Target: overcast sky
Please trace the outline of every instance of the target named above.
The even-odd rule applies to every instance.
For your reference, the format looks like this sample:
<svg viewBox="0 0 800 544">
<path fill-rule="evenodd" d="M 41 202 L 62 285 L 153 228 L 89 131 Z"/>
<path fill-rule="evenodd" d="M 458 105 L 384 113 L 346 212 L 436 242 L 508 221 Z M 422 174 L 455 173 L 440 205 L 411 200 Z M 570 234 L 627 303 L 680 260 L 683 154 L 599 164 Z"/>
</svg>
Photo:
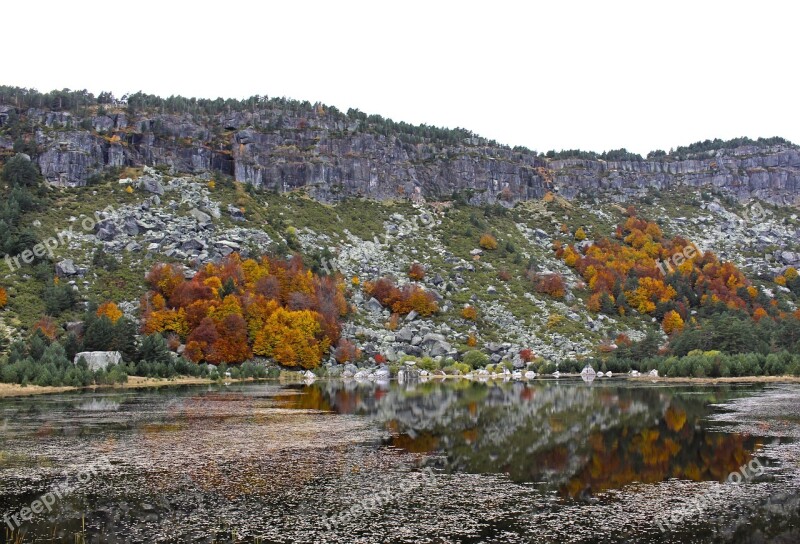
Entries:
<svg viewBox="0 0 800 544">
<path fill-rule="evenodd" d="M 397 2 L 259 2 L 243 7 L 244 2 L 92 1 L 71 3 L 30 0 L 5 4 L 2 11 L 4 51 L 0 83 L 42 89 L 64 88 L 113 91 L 117 96 L 138 90 L 163 96 L 246 97 L 256 94 L 325 102 L 346 111 L 350 107 L 408 122 L 467 128 L 499 142 L 540 150 L 578 148 L 598 151 L 623 147 L 643 154 L 708 138 L 782 136 L 800 143 L 800 110 L 798 106 L 798 6 L 792 2 L 673 1 L 669 2 L 573 2 L 569 1 Z"/>
</svg>

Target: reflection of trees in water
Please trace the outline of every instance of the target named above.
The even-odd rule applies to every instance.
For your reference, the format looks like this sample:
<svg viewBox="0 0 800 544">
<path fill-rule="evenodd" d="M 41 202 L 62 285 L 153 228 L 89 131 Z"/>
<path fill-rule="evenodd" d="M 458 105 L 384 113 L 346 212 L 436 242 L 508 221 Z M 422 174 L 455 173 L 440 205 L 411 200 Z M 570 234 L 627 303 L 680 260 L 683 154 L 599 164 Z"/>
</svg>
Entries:
<svg viewBox="0 0 800 544">
<path fill-rule="evenodd" d="M 708 402 L 717 402 L 726 394 L 722 389 L 704 394 L 680 395 L 677 389 L 616 386 L 587 386 L 575 383 L 544 384 L 515 382 L 499 384 L 429 382 L 408 387 L 379 387 L 369 383 L 328 382 L 311 385 L 293 401 L 295 407 L 331 410 L 374 417 L 393 433 L 390 445 L 414 453 L 441 451 L 446 457 L 449 470 L 479 473 L 506 472 L 514 481 L 537 482 L 559 490 L 563 497 L 576 497 L 639 482 L 652 483 L 671 478 L 721 481 L 747 461 L 755 441 L 742 435 L 705 431 L 701 420 L 707 413 Z"/>
</svg>

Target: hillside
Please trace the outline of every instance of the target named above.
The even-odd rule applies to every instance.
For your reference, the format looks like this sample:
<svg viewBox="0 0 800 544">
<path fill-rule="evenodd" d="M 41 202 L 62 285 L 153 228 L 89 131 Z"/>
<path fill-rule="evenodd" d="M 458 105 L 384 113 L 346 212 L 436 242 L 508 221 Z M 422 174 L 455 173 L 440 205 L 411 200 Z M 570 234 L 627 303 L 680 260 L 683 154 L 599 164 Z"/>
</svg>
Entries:
<svg viewBox="0 0 800 544">
<path fill-rule="evenodd" d="M 622 153 L 590 154 L 571 152 L 541 154 L 504 147 L 465 131 L 412 126 L 354 112 L 280 99 L 214 103 L 133 95 L 124 106 L 108 98 L 80 103 L 71 94 L 31 95 L 22 99 L 5 87 L 0 92 L 0 145 L 6 163 L 17 152 L 28 153 L 46 181 L 40 203 L 21 214 L 19 229 L 39 241 L 71 228 L 69 239 L 36 263 L 3 269 L 2 281 L 10 301 L 0 317 L 11 336 L 18 336 L 49 312 L 43 293 L 53 281 L 72 286 L 77 300 L 54 316 L 62 324 L 81 320 L 86 305 L 114 301 L 129 319 L 139 321 L 146 274 L 156 263 L 171 262 L 187 267 L 187 276 L 234 253 L 247 257 L 298 255 L 319 276 L 338 274 L 345 281 L 350 310 L 341 334 L 361 351 L 364 362 L 399 362 L 404 356 L 460 359 L 473 348 L 485 354 L 488 363 L 520 364 L 520 352 L 528 350 L 544 362 L 583 361 L 613 352 L 619 339 L 644 340 L 649 332 L 665 347 L 669 339 L 660 322 L 673 307 L 687 321 L 702 321 L 716 312 L 690 300 L 652 312 L 592 307 L 587 278 L 553 249 L 571 245 L 584 254 L 596 240 L 613 239 L 634 206 L 637 216 L 659 224 L 665 256 L 670 238 L 680 235 L 738 268 L 758 295 L 738 303 L 750 314 L 761 307 L 776 324 L 797 310 L 797 292 L 780 277 L 788 267 L 800 266 L 800 223 L 795 205 L 800 201 L 800 150 L 781 139 L 711 143 L 718 149 L 699 144 L 642 159 Z M 439 309 L 429 315 L 392 311 L 370 287 L 385 276 L 401 285 L 417 285 L 432 296 Z M 558 293 L 543 284 L 543 279 L 557 277 L 564 283 Z"/>
</svg>

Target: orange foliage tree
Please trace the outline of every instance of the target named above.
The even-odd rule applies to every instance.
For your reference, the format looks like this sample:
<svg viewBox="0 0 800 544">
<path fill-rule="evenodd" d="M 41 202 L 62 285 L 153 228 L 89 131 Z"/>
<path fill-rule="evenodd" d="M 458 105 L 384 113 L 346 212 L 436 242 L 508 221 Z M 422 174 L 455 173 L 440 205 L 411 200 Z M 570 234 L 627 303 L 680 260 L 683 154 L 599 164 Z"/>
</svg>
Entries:
<svg viewBox="0 0 800 544">
<path fill-rule="evenodd" d="M 40 319 L 33 325 L 32 330 L 34 332 L 38 330 L 42 332 L 42 334 L 51 340 L 53 340 L 57 337 L 58 327 L 56 320 L 49 316 L 45 316 Z"/>
<path fill-rule="evenodd" d="M 116 323 L 123 315 L 122 311 L 118 307 L 115 303 L 110 301 L 102 304 L 97 309 L 96 314 L 98 317 L 107 316 L 112 323 Z"/>
<path fill-rule="evenodd" d="M 408 273 L 409 278 L 416 281 L 420 281 L 424 279 L 425 275 L 425 268 L 419 263 L 413 263 L 410 267 Z"/>
<path fill-rule="evenodd" d="M 173 333 L 186 342 L 185 356 L 195 362 L 236 363 L 246 360 L 255 354 L 271 357 L 285 366 L 315 367 L 329 348 L 337 342 L 341 331 L 340 320 L 348 311 L 343 280 L 336 276 L 317 277 L 304 267 L 298 256 L 287 261 L 267 258 L 243 260 L 236 252 L 219 262 L 207 264 L 190 279 L 186 279 L 182 269 L 175 265 L 157 264 L 146 277 L 152 290 L 142 299 L 143 333 Z"/>
<path fill-rule="evenodd" d="M 615 308 L 622 315 L 632 308 L 644 314 L 658 315 L 663 322 L 668 315 L 671 322 L 664 327 L 672 330 L 680 330 L 676 318 L 687 315 L 687 309 L 705 305 L 722 305 L 731 309 L 746 309 L 756 318 L 755 300 L 758 293 L 733 263 L 721 261 L 711 252 L 702 253 L 690 242 L 682 237 L 666 238 L 658 225 L 636 216 L 636 210 L 631 207 L 627 210 L 628 218 L 616 228 L 616 240 L 598 239 L 582 252 L 572 246 L 554 245 L 553 249 L 556 255 L 583 277 L 591 292 L 588 303 L 589 310 L 608 312 Z"/>
<path fill-rule="evenodd" d="M 0 287 L 0 308 L 4 308 L 7 304 L 8 300 L 8 296 L 7 292 L 5 288 Z"/>
<path fill-rule="evenodd" d="M 566 292 L 566 287 L 562 277 L 560 274 L 529 274 L 530 279 L 534 284 L 534 288 L 536 292 L 549 295 L 555 298 L 563 298 Z"/>
<path fill-rule="evenodd" d="M 477 309 L 471 305 L 467 305 L 462 309 L 461 314 L 463 318 L 474 321 L 477 319 Z"/>
<path fill-rule="evenodd" d="M 287 366 L 298 366 L 308 369 L 313 368 L 318 365 L 322 356 L 330 346 L 330 340 L 324 337 L 316 313 L 308 310 L 292 311 L 281 307 L 272 313 L 262 329 L 257 333 L 253 346 L 253 353 L 273 358 L 281 364 Z"/>
<path fill-rule="evenodd" d="M 438 305 L 433 294 L 414 284 L 407 284 L 401 288 L 397 287 L 391 278 L 383 277 L 373 283 L 369 282 L 364 284 L 365 291 L 381 303 L 384 307 L 389 308 L 395 313 L 403 315 L 414 311 L 423 316 L 428 316 L 438 311 Z"/>
<path fill-rule="evenodd" d="M 357 360 L 361 355 L 360 350 L 350 341 L 346 339 L 340 339 L 338 344 L 334 352 L 335 359 L 340 363 L 352 362 Z"/>
</svg>

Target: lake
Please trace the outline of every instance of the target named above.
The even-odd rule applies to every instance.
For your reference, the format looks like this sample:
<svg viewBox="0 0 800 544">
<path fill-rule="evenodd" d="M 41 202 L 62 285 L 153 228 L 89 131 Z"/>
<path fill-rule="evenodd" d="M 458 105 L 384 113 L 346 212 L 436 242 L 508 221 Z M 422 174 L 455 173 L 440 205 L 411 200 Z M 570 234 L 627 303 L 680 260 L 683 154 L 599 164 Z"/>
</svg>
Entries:
<svg viewBox="0 0 800 544">
<path fill-rule="evenodd" d="M 586 383 L 576 378 L 515 382 L 430 381 L 408 384 L 323 380 L 312 383 L 280 384 L 276 382 L 132 390 L 112 390 L 0 400 L 0 512 L 6 516 L 4 538 L 16 542 L 560 542 L 800 542 L 800 388 L 796 385 L 692 385 L 607 379 Z M 20 512 L 38 500 L 40 512 L 23 522 Z"/>
</svg>

